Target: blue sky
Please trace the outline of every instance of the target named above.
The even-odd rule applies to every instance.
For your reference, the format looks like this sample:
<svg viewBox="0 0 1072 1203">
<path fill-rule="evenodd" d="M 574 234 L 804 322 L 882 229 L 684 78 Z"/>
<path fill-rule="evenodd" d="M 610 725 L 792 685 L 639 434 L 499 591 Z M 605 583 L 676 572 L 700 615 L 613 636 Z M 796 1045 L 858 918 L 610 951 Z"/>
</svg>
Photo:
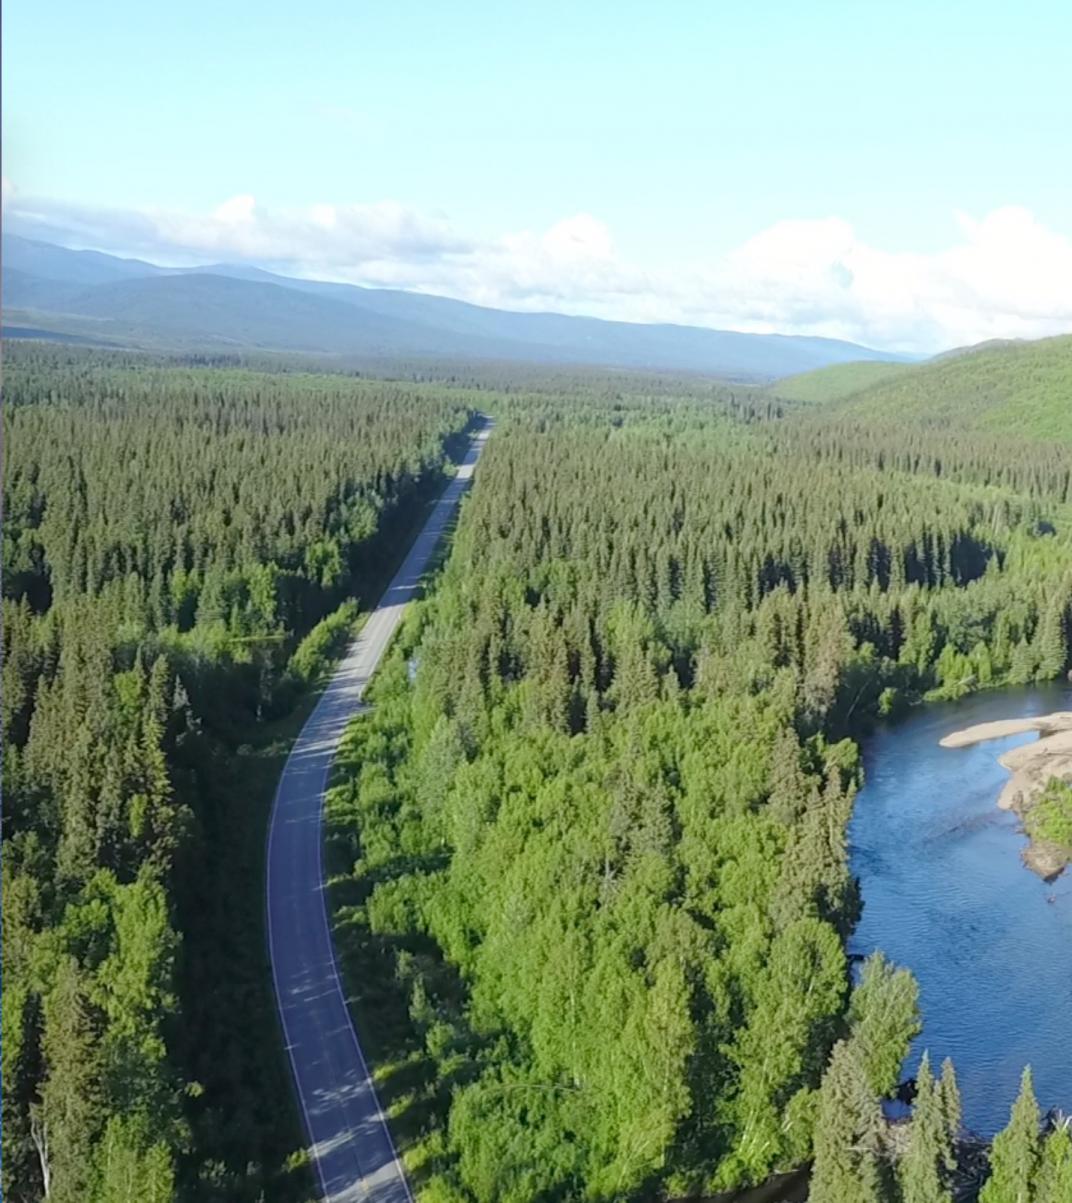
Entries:
<svg viewBox="0 0 1072 1203">
<path fill-rule="evenodd" d="M 1062 256 L 1072 230 L 1072 90 L 1067 79 L 1072 7 L 1062 3 L 739 3 L 376 3 L 197 0 L 169 8 L 122 0 L 10 0 L 4 7 L 4 176 L 9 228 L 159 259 L 245 258 L 302 273 L 427 289 L 513 306 L 844 334 L 908 347 L 995 331 L 1046 333 L 1072 315 L 1072 300 L 1042 281 L 1043 313 L 1021 312 L 1033 281 L 1005 280 L 975 318 L 972 295 L 1018 258 Z M 922 292 L 926 313 L 903 297 L 897 313 L 866 321 L 882 276 L 906 293 Z M 946 258 L 973 242 L 972 228 L 988 243 L 970 271 L 950 283 Z M 848 309 L 825 294 L 839 280 L 864 281 L 870 281 Z"/>
</svg>

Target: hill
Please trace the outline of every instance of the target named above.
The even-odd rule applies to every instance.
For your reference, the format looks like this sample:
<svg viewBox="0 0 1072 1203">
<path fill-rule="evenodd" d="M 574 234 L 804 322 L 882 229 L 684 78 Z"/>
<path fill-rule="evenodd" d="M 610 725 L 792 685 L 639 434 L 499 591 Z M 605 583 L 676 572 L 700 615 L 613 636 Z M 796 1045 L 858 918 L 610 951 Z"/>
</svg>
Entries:
<svg viewBox="0 0 1072 1203">
<path fill-rule="evenodd" d="M 935 360 L 950 359 L 955 358 L 985 350 L 993 350 L 1021 345 L 1030 340 L 1020 339 L 1005 339 L 995 338 L 976 343 L 954 347 L 933 357 Z"/>
<path fill-rule="evenodd" d="M 778 380 L 769 386 L 769 391 L 785 399 L 813 403 L 835 401 L 913 369 L 912 365 L 905 363 L 869 361 L 832 365 Z"/>
<path fill-rule="evenodd" d="M 894 372 L 878 383 L 832 403 L 831 408 L 847 415 L 884 420 L 911 421 L 938 429 L 953 427 L 1014 434 L 1026 438 L 1072 443 L 1072 334 L 1031 342 L 1013 342 L 972 351 Z"/>
<path fill-rule="evenodd" d="M 122 279 L 130 279 L 159 274 L 166 274 L 168 270 L 140 260 L 126 259 L 96 251 L 84 250 L 73 250 L 48 243 L 5 234 L 2 241 L 3 271 L 5 279 L 12 270 L 43 279 L 90 286 Z"/>
<path fill-rule="evenodd" d="M 135 341 L 162 344 L 264 348 L 299 351 L 383 353 L 441 353 L 448 349 L 449 338 L 432 329 L 373 312 L 357 314 L 352 307 L 330 299 L 269 284 L 207 274 L 186 274 L 118 281 L 100 285 L 61 301 L 70 315 L 96 322 L 103 334 L 106 324 Z"/>
<path fill-rule="evenodd" d="M 198 268 L 170 268 L 89 251 L 77 251 L 7 235 L 3 241 L 5 316 L 10 328 L 30 328 L 133 347 L 167 348 L 250 348 L 335 354 L 426 355 L 694 372 L 760 383 L 836 363 L 904 358 L 837 340 L 796 336 L 750 334 L 679 325 L 629 323 L 551 313 L 525 313 L 486 308 L 446 297 L 291 278 L 243 265 L 216 264 Z"/>
</svg>

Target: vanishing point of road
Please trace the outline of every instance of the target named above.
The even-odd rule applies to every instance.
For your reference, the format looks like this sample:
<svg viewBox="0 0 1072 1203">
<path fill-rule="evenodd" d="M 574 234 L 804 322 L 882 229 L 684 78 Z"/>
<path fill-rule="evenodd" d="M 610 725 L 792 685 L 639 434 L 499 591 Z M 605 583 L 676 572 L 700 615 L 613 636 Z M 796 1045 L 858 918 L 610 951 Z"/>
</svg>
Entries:
<svg viewBox="0 0 1072 1203">
<path fill-rule="evenodd" d="M 470 479 L 489 432 L 489 424 L 478 430 L 455 477 L 450 481 L 387 590 L 350 647 L 293 746 L 278 784 L 268 834 L 266 899 L 269 950 L 278 1010 L 323 1199 L 332 1203 L 412 1203 L 412 1198 L 348 1010 L 333 944 L 322 861 L 324 796 L 335 754 L 347 725 L 360 709 L 363 693 L 387 648 Z"/>
</svg>

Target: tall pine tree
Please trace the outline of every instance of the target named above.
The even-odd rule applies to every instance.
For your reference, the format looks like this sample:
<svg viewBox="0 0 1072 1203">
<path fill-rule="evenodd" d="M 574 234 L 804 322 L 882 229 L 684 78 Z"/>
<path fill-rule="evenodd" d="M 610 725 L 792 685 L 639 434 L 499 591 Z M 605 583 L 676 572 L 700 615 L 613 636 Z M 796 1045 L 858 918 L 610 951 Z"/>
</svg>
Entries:
<svg viewBox="0 0 1072 1203">
<path fill-rule="evenodd" d="M 1023 1074 L 1020 1091 L 1012 1109 L 1009 1125 L 995 1137 L 991 1152 L 991 1174 L 980 1196 L 980 1203 L 1034 1203 L 1034 1187 L 1038 1169 L 1040 1145 L 1040 1112 L 1034 1093 L 1030 1068 L 1026 1068 Z"/>
<path fill-rule="evenodd" d="M 881 1115 L 857 1047 L 852 1042 L 842 1041 L 835 1046 L 820 1089 L 819 1115 L 815 1138 L 815 1159 L 808 1203 L 883 1203 L 882 1171 L 879 1154 Z"/>
<path fill-rule="evenodd" d="M 909 1147 L 898 1168 L 903 1203 L 951 1203 L 952 1196 L 947 1183 L 948 1166 L 952 1156 L 940 1083 L 936 1082 L 931 1071 L 928 1053 L 924 1054 L 917 1076 L 917 1091 L 911 1125 Z"/>
</svg>

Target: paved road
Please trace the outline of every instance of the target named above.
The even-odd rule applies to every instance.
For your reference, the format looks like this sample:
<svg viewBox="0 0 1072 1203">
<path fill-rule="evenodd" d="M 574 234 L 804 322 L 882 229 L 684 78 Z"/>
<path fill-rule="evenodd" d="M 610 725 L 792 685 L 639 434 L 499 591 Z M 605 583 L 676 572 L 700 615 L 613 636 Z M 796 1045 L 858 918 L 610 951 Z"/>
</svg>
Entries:
<svg viewBox="0 0 1072 1203">
<path fill-rule="evenodd" d="M 291 750 L 277 789 L 268 835 L 267 898 L 268 941 L 279 1013 L 323 1198 L 333 1203 L 372 1200 L 376 1203 L 412 1203 L 412 1197 L 377 1097 L 345 1001 L 332 940 L 322 868 L 322 806 L 331 766 L 343 731 L 359 709 L 362 695 L 402 618 L 404 607 L 417 593 L 421 577 L 469 481 L 490 429 L 486 425 L 475 437 L 466 458 L 444 492 L 387 591 L 347 653 Z"/>
</svg>

